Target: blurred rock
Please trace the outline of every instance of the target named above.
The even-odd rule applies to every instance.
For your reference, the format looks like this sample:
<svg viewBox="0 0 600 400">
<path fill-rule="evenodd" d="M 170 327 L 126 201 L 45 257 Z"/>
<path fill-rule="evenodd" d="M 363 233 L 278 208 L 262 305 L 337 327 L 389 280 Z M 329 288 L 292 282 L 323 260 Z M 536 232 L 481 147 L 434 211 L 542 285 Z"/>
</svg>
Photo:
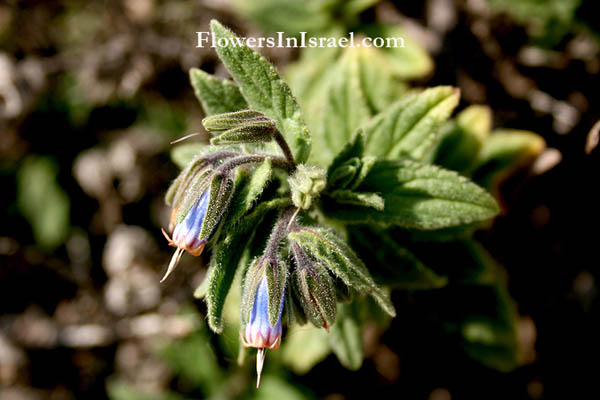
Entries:
<svg viewBox="0 0 600 400">
<path fill-rule="evenodd" d="M 12 327 L 13 329 L 13 337 L 20 343 L 27 347 L 51 348 L 55 346 L 58 338 L 58 328 L 55 322 L 38 308 L 34 306 L 30 306 L 24 313 L 17 316 Z"/>
<path fill-rule="evenodd" d="M 147 256 L 157 251 L 154 241 L 146 231 L 139 227 L 122 225 L 116 228 L 109 236 L 103 255 L 103 265 L 109 279 L 105 286 L 104 295 L 106 306 L 114 313 L 118 315 L 125 315 L 148 310 L 158 305 L 161 298 L 161 291 L 159 285 L 159 278 L 153 270 L 153 264 L 147 260 Z"/>
<path fill-rule="evenodd" d="M 68 347 L 81 348 L 100 346 L 106 346 L 114 341 L 114 336 L 112 332 L 109 328 L 95 324 L 86 324 L 88 325 L 71 326 L 65 327 L 60 333 L 59 339 L 61 344 Z"/>
<path fill-rule="evenodd" d="M 4 335 L 0 331 L 0 385 L 9 385 L 14 382 L 18 375 L 19 369 L 26 364 L 26 356 L 24 351 L 15 345 Z"/>
</svg>

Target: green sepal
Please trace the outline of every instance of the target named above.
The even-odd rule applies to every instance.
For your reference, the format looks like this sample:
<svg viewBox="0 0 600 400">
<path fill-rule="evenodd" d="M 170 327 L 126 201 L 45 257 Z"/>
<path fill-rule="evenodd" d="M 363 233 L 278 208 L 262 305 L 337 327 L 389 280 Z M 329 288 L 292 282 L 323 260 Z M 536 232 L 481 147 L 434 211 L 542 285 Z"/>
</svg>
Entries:
<svg viewBox="0 0 600 400">
<path fill-rule="evenodd" d="M 255 122 L 253 123 L 249 123 L 243 126 L 236 127 L 228 130 L 211 139 L 211 145 L 225 145 L 247 143 L 264 143 L 272 141 L 273 125 L 271 122 Z"/>
<path fill-rule="evenodd" d="M 328 229 L 316 227 L 303 228 L 288 234 L 289 239 L 299 244 L 305 252 L 312 256 L 312 258 L 321 263 L 329 269 L 331 273 L 338 277 L 347 285 L 372 296 L 382 308 L 391 316 L 395 316 L 395 310 L 388 294 L 375 283 L 364 264 L 344 240 L 340 239 L 335 233 Z"/>
<path fill-rule="evenodd" d="M 238 169 L 238 179 L 235 185 L 236 189 L 230 204 L 226 220 L 224 224 L 231 227 L 237 224 L 245 213 L 255 206 L 256 202 L 272 177 L 273 170 L 271 164 L 271 159 L 267 157 L 262 163 L 249 172 L 243 169 Z"/>
<path fill-rule="evenodd" d="M 195 95 L 202 105 L 206 115 L 218 114 L 232 112 L 248 108 L 248 106 L 237 85 L 231 81 L 218 78 L 203 71 L 193 67 L 189 72 L 191 84 L 194 90 Z"/>
<path fill-rule="evenodd" d="M 231 31 L 215 20 L 211 20 L 211 32 L 218 44 L 222 39 L 229 44 L 225 46 L 217 46 L 216 50 L 221 60 L 239 86 L 241 92 L 251 108 L 263 113 L 268 117 L 276 121 L 277 127 L 290 147 L 296 161 L 301 163 L 306 161 L 310 153 L 311 139 L 299 107 L 288 86 L 282 79 L 274 67 L 263 57 L 245 45 L 232 44 L 232 41 L 241 40 Z"/>
<path fill-rule="evenodd" d="M 213 179 L 211 179 L 212 171 L 206 170 L 191 176 L 190 175 L 189 181 L 183 182 L 178 189 L 178 191 L 173 198 L 173 214 L 171 221 L 172 228 L 183 221 L 191 209 L 199 200 L 203 193 L 211 187 Z M 207 222 L 205 217 L 203 225 Z M 213 199 L 209 197 L 209 203 Z M 212 196 L 211 192 L 208 196 Z"/>
<path fill-rule="evenodd" d="M 241 322 L 243 326 L 249 322 L 252 308 L 256 297 L 256 293 L 259 285 L 265 275 L 265 271 L 269 269 L 270 263 L 268 259 L 260 257 L 256 257 L 250 264 L 245 273 L 242 285 L 242 293 L 240 309 L 241 313 Z"/>
<path fill-rule="evenodd" d="M 288 326 L 292 326 L 294 324 L 303 325 L 308 322 L 308 318 L 297 295 L 297 292 L 292 284 L 294 272 L 293 274 L 289 274 L 288 279 L 289 280 L 288 285 L 289 289 L 285 291 L 285 297 L 284 312 L 287 318 Z"/>
<path fill-rule="evenodd" d="M 272 127 L 276 126 L 274 122 L 266 117 L 261 113 L 254 110 L 247 109 L 239 111 L 212 115 L 207 117 L 202 120 L 202 123 L 206 130 L 210 132 L 215 131 L 224 131 L 246 125 L 247 124 L 263 122 Z"/>
<path fill-rule="evenodd" d="M 217 173 L 212 179 L 208 190 L 210 190 L 208 207 L 204 218 L 200 232 L 200 238 L 207 238 L 211 236 L 216 229 L 224 214 L 230 202 L 234 188 L 234 184 L 232 180 Z"/>
<path fill-rule="evenodd" d="M 285 262 L 279 260 L 279 263 L 275 265 L 269 264 L 265 271 L 267 281 L 268 303 L 269 322 L 271 326 L 275 326 L 281 316 L 281 306 L 285 290 L 287 279 L 288 268 Z"/>
<path fill-rule="evenodd" d="M 301 303 L 303 310 L 310 321 L 315 327 L 329 329 L 335 322 L 337 310 L 336 305 L 336 294 L 332 278 L 324 267 L 317 263 L 309 267 L 299 268 L 295 270 L 293 276 L 294 288 Z"/>
<path fill-rule="evenodd" d="M 212 172 L 212 168 L 208 165 L 204 165 L 206 161 L 203 155 L 199 155 L 194 158 L 180 173 L 170 186 L 165 196 L 166 204 L 173 207 L 177 207 L 180 203 L 192 178 L 202 180 L 207 177 Z"/>
</svg>

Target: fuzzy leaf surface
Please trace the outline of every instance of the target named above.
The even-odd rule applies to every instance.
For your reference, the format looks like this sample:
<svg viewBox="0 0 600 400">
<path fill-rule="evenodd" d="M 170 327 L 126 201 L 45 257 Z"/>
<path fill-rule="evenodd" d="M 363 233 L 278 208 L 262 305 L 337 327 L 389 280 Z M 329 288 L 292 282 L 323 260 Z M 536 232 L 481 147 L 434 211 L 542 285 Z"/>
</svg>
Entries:
<svg viewBox="0 0 600 400">
<path fill-rule="evenodd" d="M 459 91 L 449 86 L 441 86 L 424 90 L 420 93 L 407 96 L 395 103 L 366 123 L 362 129 L 366 142 L 365 154 L 388 159 L 395 159 L 403 155 L 408 155 L 417 160 L 422 160 L 436 144 L 440 125 L 448 118 L 453 110 L 458 105 Z"/>
<path fill-rule="evenodd" d="M 264 58 L 241 42 L 241 38 L 215 20 L 211 22 L 211 31 L 218 43 L 221 39 L 229 44 L 225 46 L 217 46 L 216 51 L 222 61 L 238 85 L 242 94 L 251 108 L 261 112 L 270 118 L 276 121 L 277 127 L 285 138 L 292 151 L 297 162 L 301 163 L 306 161 L 310 152 L 311 138 L 299 107 L 288 86 L 282 79 L 274 67 Z M 240 40 L 240 45 L 233 44 L 232 41 Z"/>
<path fill-rule="evenodd" d="M 201 70 L 193 67 L 190 71 L 190 81 L 197 98 L 200 102 L 206 115 L 211 115 L 232 112 L 248 108 L 247 102 L 242 95 L 238 87 L 234 82 L 227 80 L 218 78 Z"/>
<path fill-rule="evenodd" d="M 454 172 L 439 167 L 405 159 L 393 161 L 380 161 L 376 163 L 357 190 L 361 192 L 378 193 L 384 200 L 385 208 L 381 211 L 365 207 L 355 207 L 324 203 L 324 210 L 331 216 L 352 223 L 374 223 L 429 230 L 457 226 L 490 219 L 498 213 L 498 206 L 493 197 L 482 188 Z"/>
<path fill-rule="evenodd" d="M 395 310 L 388 294 L 375 283 L 364 264 L 347 243 L 330 230 L 323 228 L 317 228 L 311 227 L 289 233 L 288 238 L 296 242 L 315 259 L 321 261 L 332 273 L 340 278 L 345 284 L 368 294 L 391 316 L 395 316 Z"/>
</svg>

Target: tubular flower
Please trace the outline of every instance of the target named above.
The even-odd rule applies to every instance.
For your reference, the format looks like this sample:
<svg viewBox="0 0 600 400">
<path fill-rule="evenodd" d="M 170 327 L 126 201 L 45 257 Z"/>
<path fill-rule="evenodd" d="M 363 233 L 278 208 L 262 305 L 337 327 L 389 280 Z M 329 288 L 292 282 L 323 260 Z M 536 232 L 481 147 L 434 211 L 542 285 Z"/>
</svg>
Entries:
<svg viewBox="0 0 600 400">
<path fill-rule="evenodd" d="M 163 228 L 162 232 L 169 242 L 169 245 L 177 248 L 171 259 L 169 266 L 165 275 L 161 280 L 162 283 L 168 277 L 179 261 L 184 251 L 186 251 L 195 256 L 199 256 L 202 252 L 207 242 L 207 238 L 200 237 L 202 227 L 208 208 L 210 197 L 209 190 L 206 190 L 200 197 L 182 221 L 176 225 L 173 231 L 173 236 L 171 239 Z M 177 210 L 173 210 L 174 215 Z"/>
<path fill-rule="evenodd" d="M 256 291 L 256 295 L 254 303 L 251 309 L 249 320 L 245 327 L 242 342 L 245 347 L 253 347 L 261 349 L 267 348 L 270 349 L 276 349 L 280 346 L 282 332 L 281 315 L 281 310 L 283 307 L 283 300 L 281 303 L 280 311 L 278 319 L 275 325 L 272 327 L 269 321 L 268 304 L 268 300 L 267 277 L 264 275 Z"/>
<path fill-rule="evenodd" d="M 277 349 L 281 343 L 282 329 L 281 317 L 283 306 L 283 296 L 281 297 L 278 316 L 275 324 L 271 325 L 269 318 L 268 302 L 269 298 L 267 278 L 264 274 L 257 288 L 248 323 L 245 326 L 242 338 L 242 342 L 245 347 L 253 347 L 258 349 L 257 356 L 257 383 L 256 387 L 259 387 L 265 356 L 265 349 Z"/>
</svg>

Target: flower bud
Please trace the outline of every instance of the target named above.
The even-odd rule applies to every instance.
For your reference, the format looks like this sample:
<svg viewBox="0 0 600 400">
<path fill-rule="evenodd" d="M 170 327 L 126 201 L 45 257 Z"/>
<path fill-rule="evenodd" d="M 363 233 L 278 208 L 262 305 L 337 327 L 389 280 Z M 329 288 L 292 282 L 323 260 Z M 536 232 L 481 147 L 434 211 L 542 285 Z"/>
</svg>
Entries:
<svg viewBox="0 0 600 400">
<path fill-rule="evenodd" d="M 307 209 L 311 207 L 313 198 L 318 196 L 321 191 L 326 187 L 326 174 L 322 169 L 301 164 L 297 168 L 295 173 L 291 176 L 288 179 L 292 195 L 292 200 L 295 206 L 302 209 Z"/>
<path fill-rule="evenodd" d="M 207 131 L 223 131 L 242 126 L 249 123 L 266 122 L 271 122 L 274 126 L 274 122 L 258 111 L 250 110 L 243 110 L 234 112 L 217 114 L 206 117 L 201 121 Z"/>
<path fill-rule="evenodd" d="M 326 269 L 316 262 L 309 267 L 298 268 L 294 273 L 294 284 L 303 309 L 308 319 L 317 327 L 322 327 L 328 330 L 331 325 L 335 322 L 336 316 L 336 295 L 333 281 Z"/>
<path fill-rule="evenodd" d="M 169 246 L 178 247 L 172 258 L 167 271 L 161 281 L 162 282 L 167 278 L 177 265 L 184 251 L 188 251 L 191 255 L 200 256 L 209 238 L 215 230 L 228 206 L 233 192 L 233 184 L 231 180 L 218 174 L 207 177 L 198 173 L 196 177 L 186 182 L 188 187 L 184 190 L 181 198 L 172 211 L 170 226 L 174 234 L 171 239 L 163 229 L 163 233 L 169 242 Z"/>
<path fill-rule="evenodd" d="M 277 321 L 272 326 L 269 320 L 269 294 L 266 274 L 264 275 L 257 288 L 252 306 L 250 312 L 249 320 L 245 326 L 242 338 L 243 345 L 246 347 L 276 349 L 280 346 L 282 332 L 281 315 L 283 307 L 283 296 L 280 301 L 279 314 Z"/>
<path fill-rule="evenodd" d="M 281 343 L 282 327 L 281 320 L 284 302 L 285 290 L 285 284 L 287 276 L 287 266 L 282 262 L 277 262 L 264 256 L 254 260 L 246 272 L 243 288 L 241 310 L 243 327 L 240 333 L 243 345 L 247 347 L 253 347 L 258 349 L 257 358 L 257 388 L 260 383 L 260 378 L 265 356 L 265 349 L 277 349 Z"/>
<path fill-rule="evenodd" d="M 256 111 L 252 110 L 243 110 L 241 111 L 214 115 L 208 117 L 203 120 L 204 127 L 210 132 L 221 132 L 211 140 L 211 144 L 218 145 L 258 142 L 268 142 L 272 140 L 272 135 L 275 130 L 275 122 Z"/>
</svg>

